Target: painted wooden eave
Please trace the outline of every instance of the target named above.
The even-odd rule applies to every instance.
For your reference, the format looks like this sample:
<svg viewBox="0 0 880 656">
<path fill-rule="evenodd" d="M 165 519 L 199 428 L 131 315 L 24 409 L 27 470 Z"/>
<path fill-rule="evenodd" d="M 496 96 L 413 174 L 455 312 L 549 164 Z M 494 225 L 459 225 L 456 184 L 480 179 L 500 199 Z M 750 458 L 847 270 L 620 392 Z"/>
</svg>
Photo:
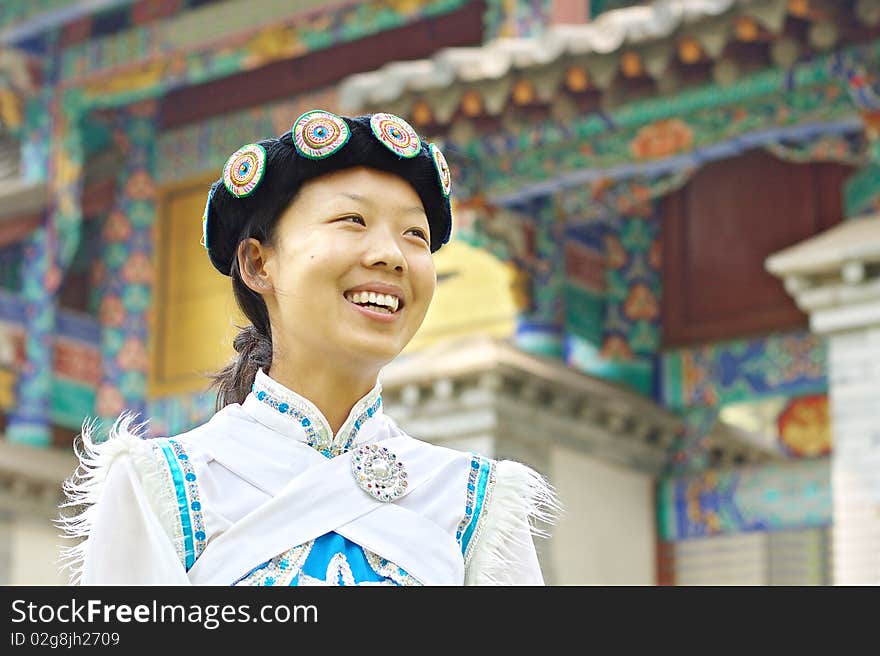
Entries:
<svg viewBox="0 0 880 656">
<path fill-rule="evenodd" d="M 375 71 L 351 76 L 340 83 L 340 104 L 345 111 L 357 111 L 383 103 L 393 103 L 408 93 L 427 94 L 448 91 L 451 87 L 503 79 L 513 73 L 524 72 L 550 66 L 570 57 L 589 57 L 587 66 L 601 87 L 617 69 L 617 55 L 629 47 L 641 48 L 664 41 L 687 25 L 706 21 L 701 33 L 704 47 L 712 53 L 719 54 L 727 40 L 710 21 L 740 6 L 763 24 L 778 29 L 785 20 L 786 9 L 784 0 L 660 0 L 649 5 L 629 7 L 606 12 L 590 23 L 550 26 L 541 36 L 532 38 L 500 38 L 478 47 L 444 49 L 429 59 L 389 64 Z M 665 52 L 660 59 L 669 59 Z M 609 66 L 609 56 L 615 61 Z"/>
</svg>

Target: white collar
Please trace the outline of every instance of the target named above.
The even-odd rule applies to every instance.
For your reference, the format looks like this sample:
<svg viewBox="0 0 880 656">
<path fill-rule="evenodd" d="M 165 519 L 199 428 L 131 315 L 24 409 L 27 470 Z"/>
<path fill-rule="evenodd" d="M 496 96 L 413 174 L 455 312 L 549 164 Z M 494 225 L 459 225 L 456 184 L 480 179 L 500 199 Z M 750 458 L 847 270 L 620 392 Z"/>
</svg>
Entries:
<svg viewBox="0 0 880 656">
<path fill-rule="evenodd" d="M 256 420 L 271 429 L 306 443 L 328 457 L 333 457 L 352 449 L 356 445 L 369 440 L 378 429 L 384 426 L 381 395 L 382 389 L 379 382 L 363 397 L 356 402 L 339 431 L 334 435 L 327 420 L 318 408 L 309 400 L 271 378 L 259 368 L 252 389 L 242 404 L 242 408 Z"/>
</svg>

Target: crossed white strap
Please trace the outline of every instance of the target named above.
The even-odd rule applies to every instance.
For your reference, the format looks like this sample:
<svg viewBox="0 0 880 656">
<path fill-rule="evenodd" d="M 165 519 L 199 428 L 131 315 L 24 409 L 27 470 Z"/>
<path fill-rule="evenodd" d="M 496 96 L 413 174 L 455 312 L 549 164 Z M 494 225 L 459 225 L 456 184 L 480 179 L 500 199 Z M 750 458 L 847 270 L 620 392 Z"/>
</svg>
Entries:
<svg viewBox="0 0 880 656">
<path fill-rule="evenodd" d="M 393 503 L 380 502 L 360 488 L 351 472 L 352 452 L 329 459 L 304 444 L 297 454 L 310 460 L 307 470 L 279 488 L 267 490 L 275 496 L 245 516 L 212 541 L 188 572 L 192 584 L 231 584 L 265 562 L 289 549 L 333 531 L 392 562 L 426 585 L 454 585 L 463 583 L 464 567 L 461 552 L 454 538 L 435 523 Z M 409 437 L 403 435 L 378 442 L 395 454 L 407 469 L 409 484 L 404 495 L 426 483 L 437 469 L 437 453 Z"/>
</svg>

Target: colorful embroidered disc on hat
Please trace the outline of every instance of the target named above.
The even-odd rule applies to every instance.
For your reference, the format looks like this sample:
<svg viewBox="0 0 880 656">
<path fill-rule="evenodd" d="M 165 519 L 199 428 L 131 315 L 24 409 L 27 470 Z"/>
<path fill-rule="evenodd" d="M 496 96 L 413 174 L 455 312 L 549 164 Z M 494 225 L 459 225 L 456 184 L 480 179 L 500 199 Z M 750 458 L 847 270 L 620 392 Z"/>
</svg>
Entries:
<svg viewBox="0 0 880 656">
<path fill-rule="evenodd" d="M 435 144 L 431 143 L 429 146 L 429 150 L 435 165 L 443 194 L 446 198 L 450 195 L 451 187 L 451 180 L 450 169 L 444 156 L 440 150 Z"/>
<path fill-rule="evenodd" d="M 223 181 L 228 191 L 233 195 L 239 198 L 250 195 L 260 183 L 265 172 L 266 152 L 262 145 L 256 144 L 248 144 L 231 155 L 226 164 L 223 173 Z"/>
<path fill-rule="evenodd" d="M 393 152 L 404 158 L 411 158 L 417 156 L 421 149 L 421 142 L 416 132 L 406 121 L 392 114 L 384 113 L 378 113 L 371 116 L 370 123 L 373 134 L 387 147 Z"/>
<path fill-rule="evenodd" d="M 344 120 L 335 114 L 320 110 L 313 110 L 303 114 L 295 121 L 291 131 L 296 150 L 302 155 L 311 159 L 323 159 L 335 153 L 346 144 L 351 134 L 348 126 Z"/>
</svg>

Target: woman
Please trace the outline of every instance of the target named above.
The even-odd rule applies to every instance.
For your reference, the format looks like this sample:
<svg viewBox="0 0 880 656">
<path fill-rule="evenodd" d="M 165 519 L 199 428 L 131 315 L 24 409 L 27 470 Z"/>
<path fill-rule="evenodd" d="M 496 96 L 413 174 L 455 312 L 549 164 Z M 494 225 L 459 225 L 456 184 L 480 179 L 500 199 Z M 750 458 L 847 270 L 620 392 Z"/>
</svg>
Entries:
<svg viewBox="0 0 880 656">
<path fill-rule="evenodd" d="M 213 266 L 231 278 L 235 299 L 252 323 L 233 340 L 238 357 L 215 377 L 219 409 L 210 421 L 174 438 L 142 439 L 130 416 L 120 417 L 106 442 L 95 445 L 84 425 L 80 468 L 67 485 L 70 506 L 86 506 L 80 514 L 62 521 L 70 537 L 86 538 L 68 552 L 75 580 L 85 584 L 221 584 L 225 585 L 543 583 L 532 537 L 535 519 L 548 521 L 556 502 L 542 477 L 520 463 L 490 459 L 424 443 L 405 434 L 383 411 L 378 373 L 404 349 L 424 319 L 437 282 L 432 255 L 450 237 L 450 170 L 436 145 L 423 143 L 409 124 L 390 113 L 350 118 L 315 109 L 300 116 L 286 135 L 243 147 L 229 158 L 221 178 L 211 186 L 203 220 L 204 243 Z"/>
</svg>

